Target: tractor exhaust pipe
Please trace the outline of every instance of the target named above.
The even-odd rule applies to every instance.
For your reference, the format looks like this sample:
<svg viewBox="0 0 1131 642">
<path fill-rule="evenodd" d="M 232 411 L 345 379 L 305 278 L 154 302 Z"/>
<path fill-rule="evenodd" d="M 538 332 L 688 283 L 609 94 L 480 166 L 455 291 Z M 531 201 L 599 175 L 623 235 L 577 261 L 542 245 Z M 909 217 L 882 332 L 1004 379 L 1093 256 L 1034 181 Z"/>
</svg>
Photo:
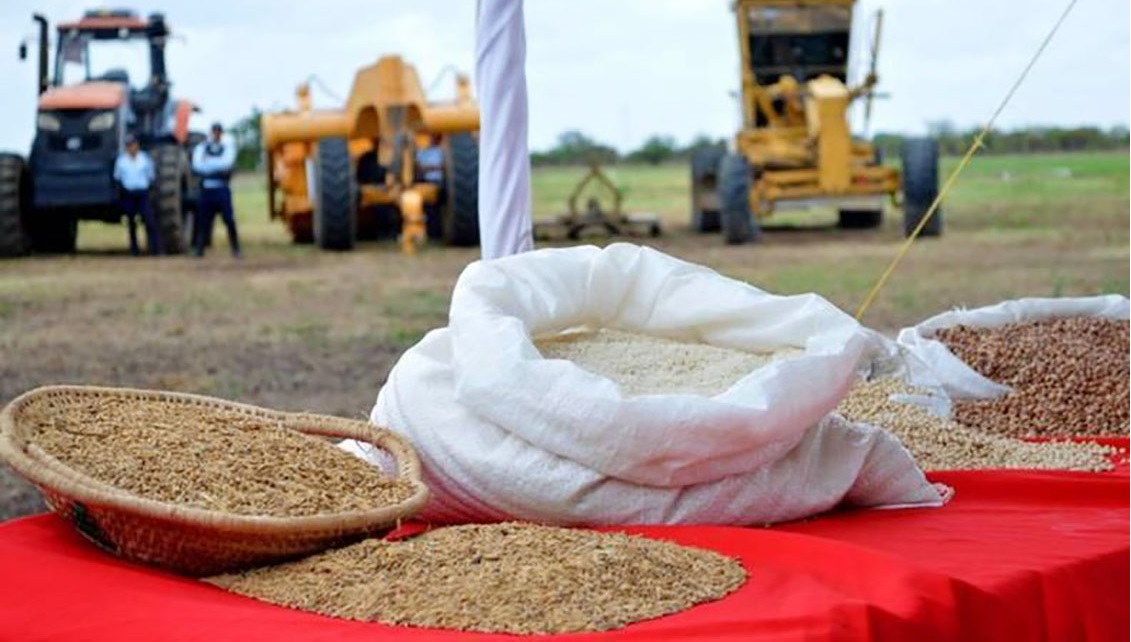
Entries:
<svg viewBox="0 0 1131 642">
<path fill-rule="evenodd" d="M 38 13 L 33 15 L 33 20 L 38 23 L 39 29 L 38 73 L 38 93 L 43 94 L 47 89 L 49 84 L 48 69 L 48 21 L 44 15 Z"/>
</svg>

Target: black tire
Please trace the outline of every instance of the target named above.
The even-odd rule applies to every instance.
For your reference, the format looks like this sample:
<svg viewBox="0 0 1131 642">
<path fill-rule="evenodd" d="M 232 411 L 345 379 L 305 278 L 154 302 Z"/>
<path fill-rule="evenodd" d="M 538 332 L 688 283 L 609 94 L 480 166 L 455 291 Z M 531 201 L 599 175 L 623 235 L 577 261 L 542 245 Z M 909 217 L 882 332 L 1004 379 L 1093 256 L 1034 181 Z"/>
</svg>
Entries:
<svg viewBox="0 0 1131 642">
<path fill-rule="evenodd" d="M 717 192 L 719 167 L 720 163 L 726 152 L 725 148 L 719 147 L 710 147 L 697 150 L 691 157 L 691 206 L 692 212 L 691 225 L 693 232 L 704 233 L 718 232 L 721 227 L 721 217 L 718 209 L 705 209 L 700 207 L 700 200 L 704 191 L 713 190 Z"/>
<path fill-rule="evenodd" d="M 184 209 L 188 180 L 188 165 L 184 149 L 179 144 L 165 144 L 154 147 L 151 153 L 155 167 L 156 179 L 152 188 L 152 204 L 159 228 L 164 254 L 177 255 L 185 253 L 188 244 Z"/>
<path fill-rule="evenodd" d="M 349 154 L 348 143 L 345 138 L 326 138 L 318 142 L 314 165 L 315 177 L 313 208 L 313 232 L 316 245 L 324 250 L 347 251 L 354 247 L 357 236 L 357 187 Z"/>
<path fill-rule="evenodd" d="M 450 135 L 447 140 L 446 169 L 446 197 L 443 209 L 443 232 L 445 242 L 450 245 L 468 247 L 478 246 L 480 241 L 478 197 L 479 148 L 477 139 L 467 132 Z"/>
<path fill-rule="evenodd" d="M 879 227 L 882 223 L 884 213 L 882 209 L 842 209 L 838 211 L 838 226 L 842 229 L 870 229 Z"/>
<path fill-rule="evenodd" d="M 938 195 L 938 142 L 931 138 L 910 138 L 904 140 L 901 148 L 904 221 L 904 234 L 909 237 Z M 942 212 L 940 207 L 922 229 L 920 236 L 932 237 L 942 235 Z"/>
<path fill-rule="evenodd" d="M 21 256 L 30 252 L 31 244 L 25 222 L 30 204 L 30 175 L 22 158 L 13 154 L 0 154 L 0 258 Z"/>
<path fill-rule="evenodd" d="M 751 171 L 745 156 L 727 153 L 721 161 L 719 173 L 719 199 L 721 214 L 721 226 L 726 244 L 742 244 L 753 239 L 757 236 L 759 229 L 750 209 L 749 200 L 751 185 Z"/>
</svg>

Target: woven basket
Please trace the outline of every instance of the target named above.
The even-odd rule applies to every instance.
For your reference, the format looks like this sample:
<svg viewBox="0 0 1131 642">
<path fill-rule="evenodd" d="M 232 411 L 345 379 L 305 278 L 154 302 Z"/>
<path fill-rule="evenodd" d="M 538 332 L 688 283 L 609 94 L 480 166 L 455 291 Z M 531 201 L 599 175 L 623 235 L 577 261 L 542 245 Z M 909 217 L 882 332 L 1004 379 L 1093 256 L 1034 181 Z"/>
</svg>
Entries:
<svg viewBox="0 0 1131 642">
<path fill-rule="evenodd" d="M 401 437 L 365 422 L 303 413 L 286 413 L 190 394 L 128 389 L 75 386 L 52 386 L 33 390 L 12 401 L 0 414 L 0 458 L 43 491 L 48 506 L 73 525 L 86 538 L 116 555 L 195 576 L 234 571 L 320 551 L 385 531 L 422 508 L 428 496 L 416 454 Z M 71 401 L 90 396 L 124 398 L 141 403 L 158 402 L 227 410 L 262 418 L 309 435 L 363 441 L 382 449 L 395 461 L 398 477 L 409 480 L 414 487 L 413 494 L 400 504 L 363 510 L 289 518 L 285 517 L 239 515 L 146 499 L 86 476 L 47 454 L 29 439 L 33 427 L 26 418 L 28 408 L 61 408 Z"/>
</svg>

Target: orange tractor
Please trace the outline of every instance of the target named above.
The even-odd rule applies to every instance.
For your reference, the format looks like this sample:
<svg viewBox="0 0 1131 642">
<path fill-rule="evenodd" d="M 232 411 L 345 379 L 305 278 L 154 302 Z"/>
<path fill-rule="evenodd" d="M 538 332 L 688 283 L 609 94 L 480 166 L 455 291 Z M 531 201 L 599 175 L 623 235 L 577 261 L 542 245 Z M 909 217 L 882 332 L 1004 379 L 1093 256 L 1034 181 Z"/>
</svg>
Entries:
<svg viewBox="0 0 1131 642">
<path fill-rule="evenodd" d="M 35 136 L 28 159 L 16 154 L 0 153 L 0 256 L 16 256 L 30 251 L 67 253 L 75 251 L 78 220 L 121 221 L 112 168 L 128 134 L 135 136 L 154 161 L 156 172 L 152 198 L 167 253 L 183 253 L 192 194 L 187 150 L 198 137 L 189 133 L 189 118 L 197 110 L 189 101 L 173 99 L 163 51 L 171 33 L 161 13 L 144 19 L 129 10 L 88 11 L 80 20 L 56 25 L 54 65 L 49 67 L 49 27 L 47 19 L 38 13 L 32 17 L 38 24 L 38 99 Z M 20 59 L 27 58 L 28 45 L 20 44 Z"/>
</svg>

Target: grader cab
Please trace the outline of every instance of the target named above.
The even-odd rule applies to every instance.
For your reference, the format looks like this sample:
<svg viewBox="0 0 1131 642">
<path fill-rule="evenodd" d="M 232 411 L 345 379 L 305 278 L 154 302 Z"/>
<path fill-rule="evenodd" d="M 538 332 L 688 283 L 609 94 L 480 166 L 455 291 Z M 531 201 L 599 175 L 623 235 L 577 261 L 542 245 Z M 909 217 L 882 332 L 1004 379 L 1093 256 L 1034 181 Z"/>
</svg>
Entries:
<svg viewBox="0 0 1131 642">
<path fill-rule="evenodd" d="M 473 246 L 479 243 L 478 216 L 478 111 L 466 76 L 457 76 L 455 100 L 448 102 L 428 102 L 414 67 L 395 56 L 387 56 L 357 72 L 347 103 L 339 110 L 313 110 L 308 84 L 298 87 L 298 110 L 264 115 L 261 124 L 263 145 L 267 155 L 267 187 L 271 217 L 283 220 L 296 243 L 313 243 L 326 250 L 350 250 L 357 240 L 398 233 L 403 251 L 413 253 L 427 238 L 458 246 Z"/>
<path fill-rule="evenodd" d="M 837 209 L 841 228 L 864 228 L 880 226 L 886 200 L 903 207 L 906 231 L 913 230 L 937 194 L 937 143 L 928 139 L 907 139 L 902 152 L 902 170 L 883 164 L 873 145 L 850 134 L 848 107 L 859 98 L 865 100 L 868 119 L 877 81 L 875 70 L 883 14 L 877 14 L 871 45 L 871 70 L 860 84 L 849 86 L 849 54 L 854 0 L 738 0 L 735 5 L 741 64 L 742 130 L 735 135 L 731 150 L 705 149 L 692 158 L 692 228 L 701 232 L 722 231 L 727 243 L 741 244 L 758 235 L 760 222 L 785 207 L 831 206 Z M 941 228 L 938 212 L 921 234 L 937 235 Z"/>
</svg>

